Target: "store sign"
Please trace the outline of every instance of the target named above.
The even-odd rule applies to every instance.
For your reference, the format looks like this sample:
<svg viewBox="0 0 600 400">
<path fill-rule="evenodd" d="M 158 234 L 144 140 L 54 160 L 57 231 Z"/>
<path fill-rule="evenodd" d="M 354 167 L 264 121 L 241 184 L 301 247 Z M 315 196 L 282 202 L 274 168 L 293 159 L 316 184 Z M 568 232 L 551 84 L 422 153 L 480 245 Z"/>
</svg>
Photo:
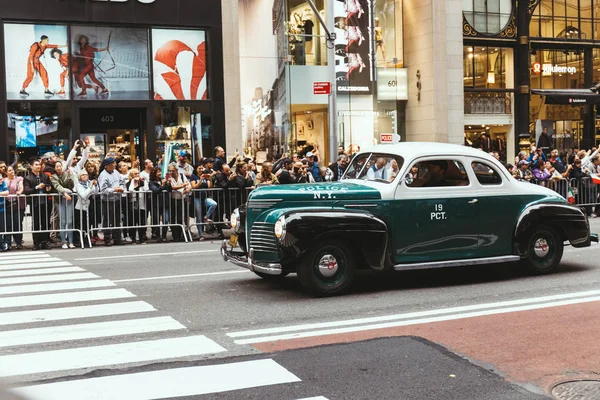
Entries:
<svg viewBox="0 0 600 400">
<path fill-rule="evenodd" d="M 381 133 L 380 136 L 380 143 L 383 144 L 390 144 L 399 143 L 401 139 L 400 135 L 391 133 Z"/>
<path fill-rule="evenodd" d="M 533 73 L 537 74 L 541 74 L 544 76 L 550 76 L 556 73 L 562 74 L 563 73 L 574 74 L 578 71 L 576 67 L 569 66 L 560 66 L 556 64 L 541 64 L 537 62 L 532 64 L 532 69 Z"/>
<path fill-rule="evenodd" d="M 323 94 L 327 95 L 331 94 L 331 83 L 329 82 L 314 82 L 313 85 L 313 91 L 314 95 L 319 95 Z"/>
<path fill-rule="evenodd" d="M 408 76 L 407 69 L 403 68 L 377 68 L 377 100 L 408 100 Z"/>
<path fill-rule="evenodd" d="M 569 103 L 572 104 L 583 104 L 587 103 L 587 100 L 582 98 L 569 98 Z"/>
</svg>

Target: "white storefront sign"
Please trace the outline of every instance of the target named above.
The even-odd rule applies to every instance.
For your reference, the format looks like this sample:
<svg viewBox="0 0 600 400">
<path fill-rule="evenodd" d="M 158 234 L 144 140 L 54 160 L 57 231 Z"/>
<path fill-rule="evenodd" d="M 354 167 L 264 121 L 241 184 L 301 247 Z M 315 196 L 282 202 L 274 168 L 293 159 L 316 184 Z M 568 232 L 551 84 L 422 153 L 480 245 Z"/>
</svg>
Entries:
<svg viewBox="0 0 600 400">
<path fill-rule="evenodd" d="M 383 68 L 377 67 L 377 100 L 408 100 L 408 74 L 406 68 Z"/>
<path fill-rule="evenodd" d="M 550 76 L 557 73 L 560 74 L 564 74 L 568 73 L 569 74 L 574 74 L 577 72 L 577 68 L 572 66 L 561 66 L 554 64 L 543 64 L 542 69 L 542 75 L 545 76 Z"/>
</svg>

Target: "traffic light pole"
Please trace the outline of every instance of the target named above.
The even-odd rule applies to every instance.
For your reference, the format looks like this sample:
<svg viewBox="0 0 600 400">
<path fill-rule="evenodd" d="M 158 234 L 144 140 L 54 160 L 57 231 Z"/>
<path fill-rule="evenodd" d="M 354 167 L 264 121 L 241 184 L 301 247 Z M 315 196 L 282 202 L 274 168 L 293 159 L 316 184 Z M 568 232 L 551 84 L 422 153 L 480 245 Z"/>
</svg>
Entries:
<svg viewBox="0 0 600 400">
<path fill-rule="evenodd" d="M 337 133 L 337 104 L 335 58 L 335 45 L 336 35 L 334 31 L 335 27 L 335 1 L 331 0 L 325 0 L 326 7 L 326 16 L 327 22 L 324 21 L 313 1 L 314 0 L 307 0 L 319 22 L 326 34 L 326 42 L 328 58 L 327 61 L 331 83 L 331 91 L 328 97 L 329 103 L 329 136 L 328 140 L 329 148 L 329 163 L 337 161 L 338 136 Z"/>
</svg>

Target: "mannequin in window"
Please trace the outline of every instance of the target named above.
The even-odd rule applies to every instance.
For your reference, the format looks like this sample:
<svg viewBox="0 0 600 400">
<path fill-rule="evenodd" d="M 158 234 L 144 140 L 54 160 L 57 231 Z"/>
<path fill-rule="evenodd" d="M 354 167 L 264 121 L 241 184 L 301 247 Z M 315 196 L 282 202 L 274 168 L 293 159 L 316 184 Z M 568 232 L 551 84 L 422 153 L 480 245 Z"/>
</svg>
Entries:
<svg viewBox="0 0 600 400">
<path fill-rule="evenodd" d="M 309 9 L 304 11 L 303 16 L 303 22 L 305 37 L 305 50 L 307 57 L 313 54 L 313 33 L 314 23 L 311 19 L 312 13 Z"/>
<path fill-rule="evenodd" d="M 376 52 L 376 56 L 377 58 L 377 53 L 380 48 L 381 50 L 383 59 L 384 67 L 386 63 L 385 46 L 382 30 L 382 26 L 381 28 L 380 23 L 378 16 L 375 19 L 375 30 Z"/>
</svg>

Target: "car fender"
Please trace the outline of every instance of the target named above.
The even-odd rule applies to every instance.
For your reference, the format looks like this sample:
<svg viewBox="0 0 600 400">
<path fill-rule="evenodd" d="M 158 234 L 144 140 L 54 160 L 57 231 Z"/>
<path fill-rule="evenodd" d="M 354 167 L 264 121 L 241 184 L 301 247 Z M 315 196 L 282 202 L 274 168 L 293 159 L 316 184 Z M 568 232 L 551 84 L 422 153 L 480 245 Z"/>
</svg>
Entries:
<svg viewBox="0 0 600 400">
<path fill-rule="evenodd" d="M 533 227 L 541 225 L 549 225 L 553 226 L 563 233 L 563 240 L 567 240 L 575 247 L 587 247 L 591 243 L 588 219 L 580 208 L 566 204 L 556 203 L 538 203 L 527 206 L 521 213 L 516 223 L 514 234 L 514 241 L 518 254 L 524 258 L 527 254 L 527 242 L 529 233 Z"/>
<path fill-rule="evenodd" d="M 337 209 L 331 208 L 329 209 L 300 209 L 288 210 L 278 214 L 285 217 L 286 234 L 279 240 L 281 250 L 283 254 L 282 262 L 289 260 L 296 260 L 325 239 L 339 239 L 347 242 L 363 256 L 367 264 L 371 268 L 378 270 L 384 269 L 388 265 L 390 240 L 388 227 L 384 221 L 372 214 L 357 210 Z"/>
</svg>

